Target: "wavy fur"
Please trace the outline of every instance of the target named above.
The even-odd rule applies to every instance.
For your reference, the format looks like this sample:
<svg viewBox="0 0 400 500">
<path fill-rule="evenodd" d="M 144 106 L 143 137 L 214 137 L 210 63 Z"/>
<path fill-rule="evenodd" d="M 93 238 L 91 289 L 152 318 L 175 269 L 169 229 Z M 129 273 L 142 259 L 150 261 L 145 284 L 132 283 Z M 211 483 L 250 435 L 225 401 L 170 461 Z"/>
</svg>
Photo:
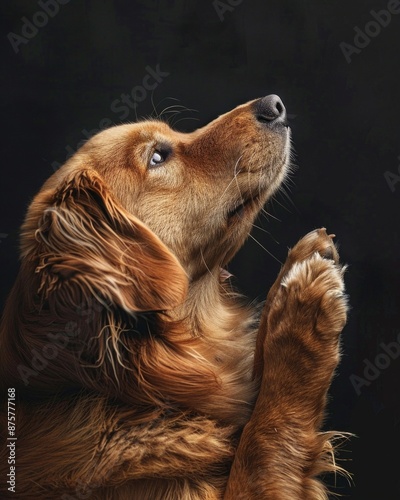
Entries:
<svg viewBox="0 0 400 500">
<path fill-rule="evenodd" d="M 47 182 L 33 200 L 21 230 L 21 268 L 3 312 L 0 337 L 2 396 L 10 386 L 16 389 L 17 468 L 16 495 L 2 483 L 1 498 L 42 499 L 216 500 L 220 499 L 319 500 L 328 498 L 320 474 L 341 470 L 334 462 L 334 432 L 321 433 L 327 391 L 339 358 L 339 335 L 347 319 L 342 270 L 332 238 L 322 229 L 311 232 L 292 249 L 263 307 L 250 307 L 231 287 L 229 274 L 223 269 L 243 244 L 261 207 L 282 183 L 288 171 L 289 132 L 282 114 L 271 119 L 270 97 L 244 104 L 191 134 L 181 134 L 158 120 L 114 127 L 93 137 Z M 7 470 L 6 446 L 1 447 L 2 478 Z M 5 415 L 1 416 L 3 441 L 7 434 Z"/>
</svg>

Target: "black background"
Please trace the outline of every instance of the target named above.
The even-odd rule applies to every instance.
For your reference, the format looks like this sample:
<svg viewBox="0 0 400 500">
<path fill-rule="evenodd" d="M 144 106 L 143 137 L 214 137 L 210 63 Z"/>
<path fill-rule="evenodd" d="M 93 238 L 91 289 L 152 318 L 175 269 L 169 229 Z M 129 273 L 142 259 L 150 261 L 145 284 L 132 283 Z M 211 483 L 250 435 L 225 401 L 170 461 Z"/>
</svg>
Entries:
<svg viewBox="0 0 400 500">
<path fill-rule="evenodd" d="M 296 169 L 286 195 L 280 193 L 268 207 L 271 217 L 259 219 L 253 233 L 260 245 L 250 238 L 231 265 L 237 286 L 252 299 L 263 299 L 290 247 L 309 230 L 323 226 L 336 234 L 343 262 L 350 264 L 345 280 L 352 308 L 343 335 L 343 357 L 332 387 L 326 426 L 358 435 L 345 444 L 344 465 L 353 475 L 354 486 L 338 478 L 335 491 L 350 499 L 400 499 L 400 394 L 399 387 L 400 357 L 396 359 L 397 337 L 400 333 L 399 310 L 399 216 L 400 182 L 396 184 L 400 161 L 398 118 L 400 114 L 399 87 L 400 14 L 391 16 L 391 21 L 346 61 L 340 43 L 354 44 L 355 29 L 374 31 L 371 10 L 387 9 L 388 0 L 360 1 L 235 0 L 222 0 L 230 8 L 218 14 L 214 1 L 152 0 L 67 1 L 37 34 L 14 50 L 8 36 L 11 32 L 21 36 L 25 16 L 30 22 L 41 8 L 37 2 L 16 0 L 1 7 L 2 93 L 0 220 L 1 300 L 5 297 L 18 271 L 18 231 L 28 203 L 54 168 L 85 136 L 82 130 L 93 131 L 105 117 L 117 125 L 123 115 L 110 109 L 113 102 L 142 84 L 148 66 L 167 74 L 153 91 L 149 91 L 123 121 L 133 121 L 176 104 L 183 106 L 181 114 L 169 115 L 178 129 L 190 131 L 243 102 L 275 92 L 281 96 L 291 117 Z M 354 374 L 364 380 L 358 390 L 354 386 Z M 393 356 L 384 353 L 392 341 Z M 391 172 L 392 186 L 385 177 L 385 172 Z"/>
</svg>

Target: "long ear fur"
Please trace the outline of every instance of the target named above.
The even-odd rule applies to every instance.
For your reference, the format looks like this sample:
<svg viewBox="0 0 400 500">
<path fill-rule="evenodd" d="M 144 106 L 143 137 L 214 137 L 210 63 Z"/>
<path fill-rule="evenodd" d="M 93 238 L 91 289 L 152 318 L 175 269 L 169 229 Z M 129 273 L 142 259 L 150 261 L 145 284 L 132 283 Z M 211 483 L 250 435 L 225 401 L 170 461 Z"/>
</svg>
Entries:
<svg viewBox="0 0 400 500">
<path fill-rule="evenodd" d="M 39 292 L 46 299 L 53 291 L 62 289 L 64 285 L 74 285 L 64 288 L 72 290 L 78 285 L 84 295 L 91 294 L 107 307 L 111 304 L 119 306 L 129 313 L 144 311 L 167 310 L 181 303 L 187 291 L 187 278 L 183 269 L 176 258 L 153 232 L 136 218 L 130 214 L 117 202 L 100 176 L 93 170 L 88 169 L 69 178 L 63 184 L 53 195 L 50 205 L 45 209 L 35 236 L 39 246 L 39 264 L 35 270 L 41 275 Z"/>
</svg>

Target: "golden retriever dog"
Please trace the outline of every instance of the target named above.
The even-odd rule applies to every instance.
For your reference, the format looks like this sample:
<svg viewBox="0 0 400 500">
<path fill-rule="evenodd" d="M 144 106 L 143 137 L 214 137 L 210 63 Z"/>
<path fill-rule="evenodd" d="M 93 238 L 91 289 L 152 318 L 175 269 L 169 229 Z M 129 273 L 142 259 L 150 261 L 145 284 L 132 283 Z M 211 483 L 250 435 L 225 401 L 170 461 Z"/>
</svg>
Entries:
<svg viewBox="0 0 400 500">
<path fill-rule="evenodd" d="M 289 251 L 288 256 L 262 307 L 253 309 L 232 287 L 227 265 L 248 237 L 259 211 L 282 183 L 289 170 L 290 137 L 285 108 L 279 96 L 271 95 L 243 104 L 192 133 L 180 133 L 159 119 L 120 125 L 96 134 L 47 181 L 31 203 L 21 230 L 21 269 L 4 309 L 0 335 L 2 404 L 1 497 L 22 499 L 203 500 L 225 499 L 320 500 L 329 496 L 320 475 L 337 469 L 333 457 L 334 432 L 322 431 L 328 389 L 339 358 L 339 336 L 346 322 L 347 307 L 343 281 L 344 270 L 332 239 L 323 228 L 311 231 Z"/>
</svg>

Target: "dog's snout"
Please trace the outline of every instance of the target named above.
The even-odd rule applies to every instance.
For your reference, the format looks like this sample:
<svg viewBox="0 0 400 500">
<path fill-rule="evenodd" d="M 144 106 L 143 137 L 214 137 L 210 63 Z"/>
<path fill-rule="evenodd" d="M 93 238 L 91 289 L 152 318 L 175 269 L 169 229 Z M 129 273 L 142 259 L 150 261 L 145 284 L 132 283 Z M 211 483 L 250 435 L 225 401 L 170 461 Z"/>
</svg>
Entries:
<svg viewBox="0 0 400 500">
<path fill-rule="evenodd" d="M 273 125 L 279 123 L 284 123 L 286 119 L 286 110 L 284 105 L 280 97 L 274 94 L 271 94 L 255 102 L 255 115 L 257 120 L 268 125 Z"/>
</svg>

